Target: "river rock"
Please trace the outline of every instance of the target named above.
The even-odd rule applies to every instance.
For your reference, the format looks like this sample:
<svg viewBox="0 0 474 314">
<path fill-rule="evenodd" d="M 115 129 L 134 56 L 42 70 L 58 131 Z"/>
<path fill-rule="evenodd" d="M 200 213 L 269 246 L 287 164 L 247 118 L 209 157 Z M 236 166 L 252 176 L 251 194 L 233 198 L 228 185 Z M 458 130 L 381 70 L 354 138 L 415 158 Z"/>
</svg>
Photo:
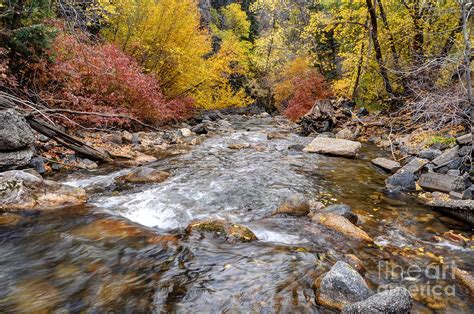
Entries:
<svg viewBox="0 0 474 314">
<path fill-rule="evenodd" d="M 345 262 L 351 266 L 357 271 L 361 274 L 364 274 L 366 271 L 365 267 L 363 263 L 358 257 L 353 254 L 345 254 L 342 259 Z"/>
<path fill-rule="evenodd" d="M 330 213 L 323 213 L 321 214 L 317 214 L 312 217 L 311 220 L 317 223 L 322 225 L 331 230 L 333 230 L 342 235 L 348 238 L 355 240 L 369 243 L 373 243 L 373 239 L 364 231 L 350 222 L 347 218 L 336 214 Z"/>
<path fill-rule="evenodd" d="M 415 158 L 412 159 L 399 170 L 398 172 L 415 173 L 419 172 L 425 165 L 429 163 L 429 160 L 415 157 Z"/>
<path fill-rule="evenodd" d="M 415 191 L 416 189 L 416 183 L 415 185 L 416 178 L 415 174 L 410 172 L 397 172 L 385 180 L 387 188 L 391 191 Z"/>
<path fill-rule="evenodd" d="M 199 135 L 206 134 L 208 133 L 208 131 L 203 123 L 201 123 L 195 126 L 191 129 L 192 131 L 193 132 Z"/>
<path fill-rule="evenodd" d="M 305 200 L 305 197 L 301 195 L 294 195 L 288 199 L 282 204 L 278 207 L 274 214 L 286 214 L 292 216 L 305 216 L 309 213 L 310 209 L 310 204 L 306 198 Z"/>
<path fill-rule="evenodd" d="M 188 128 L 183 128 L 179 130 L 182 136 L 184 137 L 188 137 L 192 136 L 192 131 Z"/>
<path fill-rule="evenodd" d="M 467 288 L 470 294 L 470 295 L 474 297 L 474 277 L 468 272 L 455 267 L 452 270 L 456 280 L 462 285 Z"/>
<path fill-rule="evenodd" d="M 32 158 L 34 154 L 34 148 L 30 147 L 32 148 L 27 148 L 19 151 L 3 152 L 0 151 L 0 169 L 12 169 L 27 166 Z"/>
<path fill-rule="evenodd" d="M 247 143 L 232 143 L 234 144 L 229 144 L 228 147 L 229 149 L 236 150 L 248 149 L 252 147 L 253 146 Z"/>
<path fill-rule="evenodd" d="M 335 214 L 343 217 L 350 221 L 351 223 L 356 224 L 358 223 L 358 216 L 352 212 L 352 210 L 350 206 L 345 204 L 334 204 L 323 208 L 314 213 L 314 215 L 319 213 L 326 214 L 326 213 Z"/>
<path fill-rule="evenodd" d="M 464 145 L 471 144 L 472 142 L 472 138 L 471 133 L 467 133 L 469 134 L 466 134 L 456 138 L 457 143 L 460 145 Z"/>
<path fill-rule="evenodd" d="M 127 131 L 123 131 L 121 135 L 121 139 L 123 143 L 128 144 L 129 144 L 133 143 L 133 139 L 134 139 L 133 135 L 129 132 Z"/>
<path fill-rule="evenodd" d="M 396 171 L 401 168 L 401 167 L 400 163 L 386 158 L 377 158 L 372 160 L 372 163 L 377 166 L 387 171 L 392 173 Z"/>
<path fill-rule="evenodd" d="M 35 157 L 30 160 L 30 166 L 31 166 L 35 169 L 37 173 L 42 174 L 46 172 L 45 165 L 42 157 Z"/>
<path fill-rule="evenodd" d="M 7 171 L 0 174 L 0 210 L 17 210 L 40 209 L 48 209 L 85 204 L 87 196 L 84 190 L 80 188 L 76 188 L 50 181 L 41 179 L 34 175 L 23 171 Z"/>
<path fill-rule="evenodd" d="M 467 222 L 473 226 L 474 226 L 474 200 L 454 200 L 450 198 L 448 194 L 437 192 L 431 193 L 424 193 L 420 195 L 420 199 L 423 203 L 427 205 L 438 209 Z"/>
<path fill-rule="evenodd" d="M 407 289 L 403 287 L 398 287 L 391 290 L 387 290 L 376 294 L 363 301 L 358 302 L 344 307 L 342 313 L 347 314 L 364 314 L 368 313 L 373 314 L 386 314 L 384 313 L 401 314 L 410 313 L 413 305 L 412 297 Z"/>
<path fill-rule="evenodd" d="M 460 157 L 464 157 L 470 155 L 472 152 L 472 147 L 471 145 L 467 145 L 462 147 L 458 150 L 458 154 Z"/>
<path fill-rule="evenodd" d="M 370 291 L 367 284 L 357 271 L 353 269 L 350 265 L 341 261 L 337 261 L 327 274 L 325 274 L 320 283 L 319 288 L 316 294 L 317 302 L 322 305 L 335 309 L 342 310 L 347 305 L 367 299 L 370 295 Z"/>
<path fill-rule="evenodd" d="M 197 221 L 193 222 L 187 226 L 186 230 L 186 234 L 189 235 L 198 233 L 202 235 L 211 234 L 232 243 L 239 242 L 249 242 L 253 241 L 258 240 L 254 233 L 246 227 L 228 222 L 223 220 L 216 219 L 212 220 Z"/>
<path fill-rule="evenodd" d="M 116 178 L 116 181 L 120 183 L 160 183 L 164 181 L 169 178 L 170 174 L 168 172 L 146 167 L 137 169 L 126 175 L 122 176 Z"/>
<path fill-rule="evenodd" d="M 433 160 L 433 163 L 437 166 L 443 165 L 448 163 L 452 160 L 458 157 L 459 146 L 453 146 L 455 147 L 446 150 L 439 156 Z"/>
<path fill-rule="evenodd" d="M 417 156 L 420 158 L 425 159 L 432 160 L 436 158 L 442 154 L 442 151 L 438 149 L 434 149 L 428 148 L 430 149 L 421 150 L 423 151 L 419 152 Z"/>
<path fill-rule="evenodd" d="M 461 176 L 445 175 L 432 172 L 421 175 L 418 181 L 419 186 L 428 191 L 437 191 L 449 193 L 451 191 L 460 192 L 464 191 L 468 187 L 467 182 L 465 178 Z"/>
<path fill-rule="evenodd" d="M 350 129 L 346 128 L 341 130 L 334 136 L 338 139 L 341 139 L 350 140 L 354 139 L 354 135 L 352 131 Z"/>
<path fill-rule="evenodd" d="M 12 109 L 0 111 L 0 151 L 5 152 L 22 150 L 30 146 L 34 143 L 35 137 L 33 131 L 25 119 L 20 114 L 13 110 Z"/>
<path fill-rule="evenodd" d="M 308 145 L 307 145 L 303 151 L 311 153 L 318 153 L 346 157 L 355 157 L 361 147 L 361 143 L 342 139 L 338 139 L 317 137 Z"/>
<path fill-rule="evenodd" d="M 284 133 L 276 131 L 272 131 L 267 133 L 267 138 L 268 140 L 277 139 L 284 139 L 288 138 L 288 133 Z"/>
</svg>

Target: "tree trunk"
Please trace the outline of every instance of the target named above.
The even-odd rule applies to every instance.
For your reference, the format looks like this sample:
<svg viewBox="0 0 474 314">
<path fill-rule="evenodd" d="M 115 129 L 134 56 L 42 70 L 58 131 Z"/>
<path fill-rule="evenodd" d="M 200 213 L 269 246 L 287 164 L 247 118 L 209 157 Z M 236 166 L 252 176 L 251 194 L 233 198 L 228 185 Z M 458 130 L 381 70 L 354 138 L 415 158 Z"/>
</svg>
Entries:
<svg viewBox="0 0 474 314">
<path fill-rule="evenodd" d="M 377 18 L 374 6 L 373 5 L 372 0 L 366 0 L 366 3 L 370 18 L 371 26 L 372 30 L 371 35 L 374 46 L 376 58 L 378 64 L 380 69 L 380 73 L 383 79 L 384 85 L 387 92 L 390 96 L 394 95 L 392 87 L 390 83 L 386 67 L 384 63 L 381 49 L 378 38 Z"/>
</svg>

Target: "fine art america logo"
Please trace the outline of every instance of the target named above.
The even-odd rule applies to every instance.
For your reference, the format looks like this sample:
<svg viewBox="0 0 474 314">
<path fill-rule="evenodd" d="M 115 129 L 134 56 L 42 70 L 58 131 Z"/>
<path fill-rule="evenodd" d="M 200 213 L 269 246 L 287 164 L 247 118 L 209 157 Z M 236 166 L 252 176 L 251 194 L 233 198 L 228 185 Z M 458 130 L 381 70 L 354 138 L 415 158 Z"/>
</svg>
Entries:
<svg viewBox="0 0 474 314">
<path fill-rule="evenodd" d="M 426 297 L 453 296 L 455 295 L 455 285 L 453 284 L 449 285 L 448 282 L 454 279 L 454 275 L 455 263 L 445 264 L 441 265 L 437 264 L 431 264 L 424 267 L 415 264 L 404 266 L 380 261 L 378 265 L 378 276 L 380 280 L 391 282 L 388 284 L 379 286 L 378 292 L 389 290 L 401 285 L 405 286 L 412 295 L 418 295 Z"/>
</svg>

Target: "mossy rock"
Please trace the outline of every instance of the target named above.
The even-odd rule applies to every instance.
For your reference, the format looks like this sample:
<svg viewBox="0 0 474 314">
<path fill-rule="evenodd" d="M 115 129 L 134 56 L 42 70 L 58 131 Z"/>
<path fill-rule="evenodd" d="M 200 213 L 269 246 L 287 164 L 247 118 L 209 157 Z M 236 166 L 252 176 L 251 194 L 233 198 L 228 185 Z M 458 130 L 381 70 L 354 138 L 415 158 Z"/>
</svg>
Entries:
<svg viewBox="0 0 474 314">
<path fill-rule="evenodd" d="M 207 234 L 212 234 L 212 235 L 225 240 L 232 243 L 237 242 L 249 242 L 253 241 L 258 240 L 254 233 L 246 227 L 228 222 L 223 220 L 215 219 L 217 220 L 208 220 L 192 222 L 186 229 L 186 234 L 190 235 L 198 233 L 204 236 Z"/>
</svg>

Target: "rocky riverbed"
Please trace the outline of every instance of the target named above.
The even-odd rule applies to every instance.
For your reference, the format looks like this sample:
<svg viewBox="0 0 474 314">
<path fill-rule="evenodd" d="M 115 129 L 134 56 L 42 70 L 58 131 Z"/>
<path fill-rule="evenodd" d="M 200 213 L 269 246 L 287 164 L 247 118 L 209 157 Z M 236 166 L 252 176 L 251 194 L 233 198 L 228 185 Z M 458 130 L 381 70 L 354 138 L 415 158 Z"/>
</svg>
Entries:
<svg viewBox="0 0 474 314">
<path fill-rule="evenodd" d="M 468 313 L 472 310 L 472 274 L 474 270 L 472 227 L 421 204 L 416 195 L 392 191 L 384 186 L 389 174 L 370 161 L 387 156 L 374 146 L 342 142 L 346 158 L 319 154 L 329 146 L 320 144 L 327 140 L 299 136 L 293 132 L 294 126 L 285 120 L 262 115 L 257 117 L 230 116 L 172 132 L 129 135 L 125 133 L 112 140 L 126 144 L 153 158 L 141 162 L 56 173 L 45 180 L 33 173 L 4 172 L 0 178 L 4 193 L 14 197 L 0 201 L 3 213 L 0 217 L 0 277 L 5 284 L 0 293 L 0 311 L 7 312 L 69 311 L 74 312 L 130 311 L 215 312 L 230 311 L 257 312 L 324 312 L 341 310 L 347 313 L 366 313 L 372 310 L 430 313 L 434 311 Z M 339 155 L 339 148 L 328 153 Z"/>
</svg>

